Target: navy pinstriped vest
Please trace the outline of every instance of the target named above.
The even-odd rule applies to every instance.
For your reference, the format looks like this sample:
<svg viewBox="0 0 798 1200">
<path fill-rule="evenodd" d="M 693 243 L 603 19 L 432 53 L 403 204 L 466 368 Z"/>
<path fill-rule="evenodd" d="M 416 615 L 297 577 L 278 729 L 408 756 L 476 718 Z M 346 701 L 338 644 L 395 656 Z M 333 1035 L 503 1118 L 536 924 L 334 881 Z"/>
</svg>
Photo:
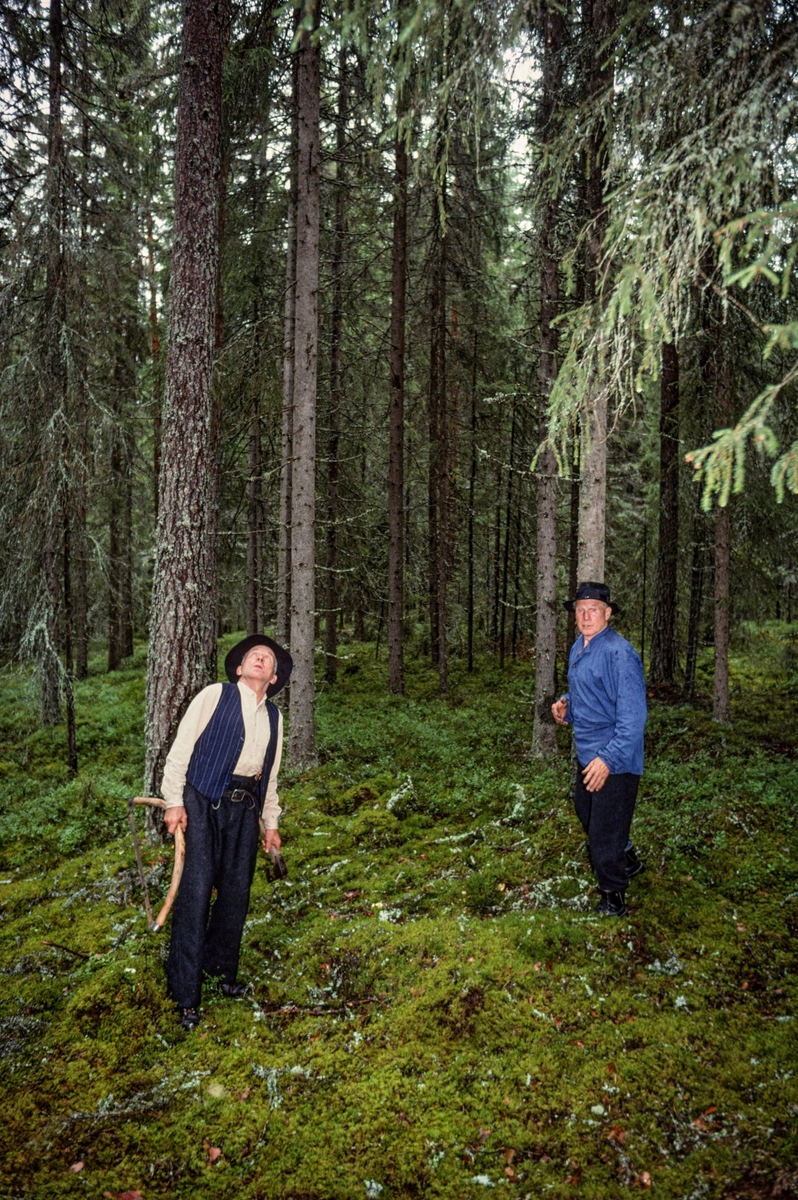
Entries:
<svg viewBox="0 0 798 1200">
<path fill-rule="evenodd" d="M 228 788 L 245 740 L 245 731 L 238 684 L 223 683 L 219 702 L 207 726 L 195 744 L 186 777 L 188 782 L 202 795 L 212 801 L 220 799 Z M 264 760 L 257 798 L 261 804 L 273 765 L 277 746 L 279 711 L 273 703 L 267 699 L 265 706 L 269 717 L 270 736 Z"/>
</svg>

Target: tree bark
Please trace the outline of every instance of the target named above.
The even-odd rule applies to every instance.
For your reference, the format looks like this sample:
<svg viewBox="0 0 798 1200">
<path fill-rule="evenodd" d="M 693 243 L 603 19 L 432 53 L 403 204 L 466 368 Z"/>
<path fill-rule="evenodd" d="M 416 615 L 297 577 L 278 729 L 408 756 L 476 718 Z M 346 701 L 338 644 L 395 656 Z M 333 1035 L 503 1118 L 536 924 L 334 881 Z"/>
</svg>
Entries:
<svg viewBox="0 0 798 1200">
<path fill-rule="evenodd" d="M 437 555 L 438 569 L 437 574 L 438 664 L 439 694 L 446 695 L 448 691 L 448 654 L 446 625 L 448 612 L 448 580 L 452 565 L 451 527 L 449 507 L 449 463 L 450 445 L 446 358 L 447 314 L 447 251 L 448 239 L 442 229 L 440 241 L 438 296 L 438 435 L 437 520 L 438 540 Z M 446 201 L 444 179 L 442 203 L 445 207 Z"/>
<path fill-rule="evenodd" d="M 145 726 L 146 747 L 145 788 L 152 795 L 160 781 L 164 759 L 178 722 L 193 693 L 213 679 L 208 665 L 215 660 L 216 622 L 207 602 L 208 584 L 215 566 L 213 539 L 215 478 L 212 381 L 216 334 L 216 298 L 219 256 L 219 220 L 221 161 L 221 90 L 223 58 L 228 35 L 229 8 L 226 0 L 185 0 L 179 78 L 175 176 L 175 215 L 170 299 L 169 340 L 163 419 L 158 525 L 151 614 Z"/>
<path fill-rule="evenodd" d="M 677 668 L 677 568 L 679 529 L 679 358 L 677 346 L 664 342 L 662 350 L 660 433 L 659 533 L 655 598 L 649 676 L 651 683 L 674 682 Z"/>
<path fill-rule="evenodd" d="M 598 347 L 581 422 L 579 553 L 578 577 L 580 581 L 603 581 L 605 566 L 606 468 L 607 417 L 608 397 L 604 374 L 605 347 L 602 340 Z M 586 296 L 594 304 L 594 319 L 599 322 L 604 269 L 602 262 L 602 247 L 607 227 L 608 215 L 604 199 L 609 164 L 610 128 L 606 118 L 597 120 L 587 156 L 587 196 L 589 227 L 586 243 Z M 596 106 L 606 103 L 612 86 L 614 73 L 612 51 L 605 46 L 615 26 L 615 0 L 594 0 L 585 10 L 590 17 L 591 66 L 589 87 L 591 99 Z"/>
<path fill-rule="evenodd" d="M 284 645 L 291 639 L 291 575 L 292 497 L 296 295 L 297 211 L 297 179 L 299 124 L 299 54 L 295 53 L 292 62 L 292 128 L 290 158 L 290 183 L 287 211 L 287 242 L 283 363 L 280 494 L 279 515 L 278 574 L 276 588 L 276 640 Z M 301 11 L 298 7 L 294 15 L 294 33 L 298 30 Z"/>
<path fill-rule="evenodd" d="M 516 432 L 516 408 L 514 400 L 512 410 L 510 449 L 506 503 L 504 543 L 502 569 L 501 603 L 499 637 L 499 665 L 503 669 L 505 660 L 506 642 L 506 620 L 508 599 L 509 554 L 512 518 L 512 509 L 514 486 L 514 459 Z"/>
<path fill-rule="evenodd" d="M 340 414 L 343 391 L 343 355 L 344 247 L 346 216 L 346 187 L 345 164 L 348 97 L 347 90 L 346 49 L 342 39 L 339 51 L 339 84 L 336 123 L 336 157 L 335 210 L 332 255 L 332 299 L 331 374 L 327 453 L 327 488 L 325 660 L 324 677 L 326 682 L 334 685 L 337 679 L 338 611 L 338 551 Z"/>
<path fill-rule="evenodd" d="M 405 321 L 407 258 L 407 225 L 408 157 L 403 134 L 397 133 L 395 144 L 394 204 L 392 264 L 390 388 L 389 393 L 389 452 L 388 497 L 389 521 L 388 596 L 389 691 L 393 694 L 405 694 L 404 670 L 404 421 Z"/>
<path fill-rule="evenodd" d="M 61 470 L 66 375 L 62 352 L 62 338 L 65 316 L 64 254 L 62 237 L 63 214 L 64 147 L 61 108 L 64 27 L 61 0 L 51 0 L 49 9 L 48 146 L 46 197 L 46 228 L 47 250 L 45 292 L 42 319 L 43 368 L 42 374 L 44 438 L 42 448 L 42 487 L 43 503 L 42 594 L 43 610 L 36 647 L 41 684 L 41 719 L 44 726 L 57 725 L 61 719 L 61 667 L 58 649 L 58 616 L 61 599 L 59 575 L 63 481 Z"/>
<path fill-rule="evenodd" d="M 248 501 L 246 578 L 246 625 L 248 635 L 262 631 L 261 572 L 263 557 L 264 513 L 262 493 L 262 465 L 259 397 L 257 391 L 253 397 L 249 424 L 247 497 Z"/>
<path fill-rule="evenodd" d="M 557 624 L 556 591 L 557 541 L 556 533 L 557 469 L 553 451 L 547 443 L 538 458 L 536 476 L 536 660 L 534 712 L 532 744 L 534 754 L 545 758 L 556 749 L 555 726 L 551 712 L 556 683 L 556 638 Z M 557 372 L 558 334 L 554 322 L 559 310 L 559 262 L 556 233 L 559 211 L 559 200 L 551 174 L 546 171 L 541 183 L 544 195 L 540 231 L 541 262 L 540 361 L 540 412 L 538 431 L 540 441 L 546 443 L 548 435 L 548 404 Z M 543 20 L 543 88 L 541 110 L 541 139 L 545 149 L 557 135 L 562 74 L 563 15 L 558 5 L 550 3 L 545 8 Z"/>
<path fill-rule="evenodd" d="M 431 664 L 437 667 L 439 660 L 439 618 L 438 613 L 439 591 L 439 498 L 438 475 L 440 469 L 439 396 L 439 297 L 440 275 L 438 264 L 440 251 L 439 244 L 439 232 L 436 223 L 432 257 L 432 284 L 430 300 L 430 342 L 428 420 L 429 445 L 428 468 L 428 583 Z"/>
<path fill-rule="evenodd" d="M 684 699 L 691 704 L 694 697 L 697 660 L 700 634 L 706 554 L 705 536 L 706 518 L 698 506 L 693 525 L 693 535 L 690 589 L 690 601 L 686 661 L 683 689 Z"/>
<path fill-rule="evenodd" d="M 468 590 L 467 613 L 467 649 L 468 671 L 473 672 L 474 660 L 473 650 L 474 646 L 474 519 L 475 515 L 474 504 L 477 466 L 476 425 L 477 355 L 477 332 L 475 327 L 474 331 L 471 396 L 470 443 L 470 468 L 469 475 L 467 536 L 468 542 Z"/>
<path fill-rule="evenodd" d="M 295 342 L 292 494 L 291 584 L 291 650 L 294 661 L 290 699 L 289 755 L 292 766 L 308 766 L 316 760 L 314 661 L 316 402 L 318 336 L 320 133 L 320 50 L 307 28 L 302 32 L 299 50 L 299 122 Z"/>
<path fill-rule="evenodd" d="M 730 722 L 730 703 L 728 670 L 729 662 L 730 610 L 730 577 L 731 531 L 729 506 L 717 508 L 715 527 L 714 618 L 713 720 L 726 724 Z M 725 341 L 727 330 L 718 327 L 719 334 L 724 340 L 719 348 L 720 360 L 717 379 L 717 406 L 720 428 L 726 428 L 731 425 L 731 366 L 729 358 L 729 348 Z"/>
</svg>

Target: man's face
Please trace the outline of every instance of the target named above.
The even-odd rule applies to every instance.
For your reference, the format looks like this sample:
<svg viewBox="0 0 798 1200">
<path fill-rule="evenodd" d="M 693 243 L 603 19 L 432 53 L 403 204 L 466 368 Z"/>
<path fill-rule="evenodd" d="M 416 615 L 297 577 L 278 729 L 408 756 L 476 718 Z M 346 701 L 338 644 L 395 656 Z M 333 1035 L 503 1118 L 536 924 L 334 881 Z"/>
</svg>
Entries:
<svg viewBox="0 0 798 1200">
<path fill-rule="evenodd" d="M 576 601 L 575 608 L 576 623 L 580 632 L 587 641 L 603 631 L 608 625 L 611 615 L 611 607 L 598 600 L 589 599 Z"/>
<path fill-rule="evenodd" d="M 237 669 L 237 673 L 241 680 L 256 690 L 264 686 L 269 686 L 277 680 L 275 655 L 269 647 L 263 646 L 256 646 L 247 652 L 241 664 Z"/>
</svg>

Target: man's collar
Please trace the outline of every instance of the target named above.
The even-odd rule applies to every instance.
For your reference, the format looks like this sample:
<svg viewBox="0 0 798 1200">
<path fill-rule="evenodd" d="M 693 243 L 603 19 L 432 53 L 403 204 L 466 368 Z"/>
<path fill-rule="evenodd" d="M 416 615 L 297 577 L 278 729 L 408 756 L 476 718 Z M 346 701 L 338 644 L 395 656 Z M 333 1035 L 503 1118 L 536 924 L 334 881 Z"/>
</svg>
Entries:
<svg viewBox="0 0 798 1200">
<path fill-rule="evenodd" d="M 265 692 L 261 699 L 259 700 L 256 694 L 243 680 L 239 679 L 237 685 L 242 696 L 242 698 L 247 698 L 254 702 L 256 708 L 265 703 L 266 697 Z"/>
</svg>

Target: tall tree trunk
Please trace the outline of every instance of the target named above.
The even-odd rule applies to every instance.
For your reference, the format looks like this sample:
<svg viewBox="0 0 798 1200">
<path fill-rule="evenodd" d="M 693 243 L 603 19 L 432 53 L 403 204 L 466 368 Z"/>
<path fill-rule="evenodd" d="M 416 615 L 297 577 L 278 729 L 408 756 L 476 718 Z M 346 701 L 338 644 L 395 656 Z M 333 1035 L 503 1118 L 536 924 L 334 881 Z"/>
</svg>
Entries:
<svg viewBox="0 0 798 1200">
<path fill-rule="evenodd" d="M 574 598 L 578 584 L 578 541 L 579 519 L 579 496 L 580 492 L 578 434 L 576 434 L 571 468 L 569 517 L 568 594 L 569 598 Z M 576 636 L 575 612 L 570 611 L 567 616 L 566 631 L 566 674 L 569 653 Z"/>
<path fill-rule="evenodd" d="M 64 34 L 61 0 L 51 0 L 48 19 L 49 51 L 49 97 L 46 200 L 46 223 L 47 256 L 42 337 L 44 351 L 42 376 L 44 441 L 42 445 L 44 524 L 42 568 L 42 598 L 44 611 L 36 648 L 41 681 L 41 719 L 44 726 L 58 724 L 61 719 L 61 667 L 58 650 L 58 615 L 61 599 L 59 575 L 63 483 L 61 467 L 66 381 L 62 342 L 65 318 L 65 286 L 62 236 L 63 210 L 64 148 L 61 110 L 63 42 Z"/>
<path fill-rule="evenodd" d="M 68 767 L 70 774 L 76 775 L 78 767 L 74 695 L 73 629 L 72 622 L 72 586 L 71 536 L 69 510 L 65 503 L 63 517 L 63 596 L 64 618 L 64 689 L 66 706 L 67 750 Z"/>
<path fill-rule="evenodd" d="M 395 142 L 394 205 L 393 224 L 391 318 L 391 351 L 389 405 L 389 451 L 388 496 L 389 522 L 388 595 L 389 690 L 392 694 L 405 694 L 404 672 L 404 424 L 405 322 L 407 259 L 407 226 L 408 158 L 403 134 L 398 131 Z"/>
<path fill-rule="evenodd" d="M 679 358 L 677 346 L 664 342 L 662 350 L 660 433 L 659 533 L 655 598 L 649 676 L 651 683 L 675 682 L 677 663 L 677 570 L 679 527 Z"/>
<path fill-rule="evenodd" d="M 79 348 L 76 353 L 76 385 L 75 422 L 76 450 L 72 508 L 69 514 L 70 538 L 70 559 L 74 576 L 75 676 L 80 681 L 88 678 L 88 552 L 86 530 L 88 461 L 89 457 L 88 432 L 88 357 L 86 280 L 89 251 L 88 222 L 88 188 L 89 158 L 91 145 L 89 119 L 84 110 L 81 118 L 80 276 L 76 287 L 78 342 Z M 82 47 L 84 95 L 89 96 L 88 49 L 85 40 Z"/>
<path fill-rule="evenodd" d="M 146 748 L 145 787 L 151 795 L 159 783 L 165 756 L 177 725 L 193 693 L 213 679 L 208 665 L 215 660 L 216 624 L 206 599 L 209 579 L 215 567 L 214 534 L 215 477 L 212 385 L 216 330 L 221 153 L 221 90 L 223 58 L 229 30 L 228 0 L 184 0 L 178 103 L 175 176 L 175 214 L 170 299 L 169 338 L 163 418 L 158 527 L 151 613 L 145 725 Z"/>
<path fill-rule="evenodd" d="M 501 565 L 501 523 L 502 509 L 501 505 L 502 493 L 502 468 L 499 464 L 494 471 L 496 494 L 494 512 L 493 549 L 491 559 L 490 581 L 491 601 L 491 616 L 490 631 L 491 639 L 495 654 L 499 649 L 499 620 Z"/>
<path fill-rule="evenodd" d="M 331 376 L 327 454 L 327 499 L 325 660 L 324 679 L 333 685 L 337 679 L 338 613 L 338 553 L 340 413 L 343 391 L 343 356 L 344 250 L 346 206 L 346 181 L 345 166 L 348 95 L 347 89 L 346 49 L 342 39 L 339 51 L 339 83 L 336 122 L 336 154 L 335 211 L 332 254 L 332 301 Z"/>
<path fill-rule="evenodd" d="M 248 500 L 246 578 L 246 625 L 248 635 L 262 631 L 261 606 L 261 566 L 263 559 L 263 520 L 261 435 L 258 391 L 253 397 L 249 423 L 247 496 Z"/>
<path fill-rule="evenodd" d="M 693 536 L 690 587 L 690 601 L 685 672 L 683 687 L 684 699 L 691 704 L 694 697 L 697 660 L 700 634 L 706 554 L 705 535 L 706 517 L 697 505 L 693 526 Z"/>
<path fill-rule="evenodd" d="M 109 509 L 108 516 L 109 541 L 108 546 L 108 593 L 107 616 L 107 671 L 113 671 L 119 668 L 122 656 L 120 641 L 120 596 L 122 549 L 120 502 L 122 468 L 121 431 L 118 427 L 112 430 L 108 498 Z M 118 405 L 119 379 L 117 374 L 115 391 L 117 391 L 117 409 L 114 415 L 118 423 L 119 416 Z"/>
<path fill-rule="evenodd" d="M 506 501 L 505 528 L 502 573 L 501 604 L 499 638 L 499 655 L 500 667 L 504 667 L 506 644 L 506 621 L 508 597 L 509 552 L 514 484 L 514 457 L 516 430 L 516 406 L 513 400 L 511 427 L 510 452 Z"/>
<path fill-rule="evenodd" d="M 534 717 L 532 740 L 533 752 L 543 758 L 556 749 L 555 726 L 551 713 L 556 681 L 556 637 L 557 623 L 556 590 L 557 542 L 556 534 L 557 470 L 553 451 L 547 443 L 538 457 L 536 475 L 536 659 Z M 540 409 L 538 431 L 540 442 L 548 442 L 548 406 L 552 387 L 557 375 L 558 330 L 554 323 L 559 311 L 559 261 L 556 232 L 559 213 L 559 199 L 554 178 L 546 171 L 541 184 L 544 196 L 541 218 Z M 550 2 L 545 8 L 543 20 L 543 88 L 541 110 L 541 138 L 544 148 L 557 136 L 562 78 L 563 15 L 559 6 Z"/>
<path fill-rule="evenodd" d="M 296 295 L 297 209 L 297 185 L 299 118 L 299 54 L 295 53 L 292 60 L 292 98 L 291 103 L 292 125 L 289 174 L 290 180 L 287 210 L 287 240 L 283 361 L 280 496 L 279 507 L 279 530 L 276 611 L 276 638 L 281 643 L 290 642 L 291 592 L 292 487 L 294 398 Z M 298 30 L 302 11 L 296 7 L 294 17 L 294 33 Z"/>
<path fill-rule="evenodd" d="M 730 594 L 731 537 L 730 512 L 728 506 L 717 508 L 715 526 L 714 618 L 713 720 L 727 724 L 730 720 L 729 676 Z M 720 428 L 728 428 L 731 424 L 731 370 L 727 329 L 718 328 L 722 341 L 719 351 L 720 360 L 717 378 L 717 407 Z"/>
<path fill-rule="evenodd" d="M 607 417 L 608 397 L 604 373 L 606 350 L 603 341 L 599 344 L 581 420 L 579 554 L 578 576 L 580 580 L 603 581 L 605 566 L 606 468 Z M 599 321 L 604 271 L 602 249 L 608 218 L 604 197 L 607 180 L 611 134 L 608 119 L 597 119 L 588 152 L 587 204 L 590 225 L 586 243 L 586 296 L 594 304 L 594 320 Z M 615 26 L 615 0 L 593 0 L 585 9 L 585 15 L 590 17 L 591 70 L 589 87 L 592 102 L 597 106 L 608 104 L 614 76 L 612 47 L 606 46 Z"/>
<path fill-rule="evenodd" d="M 468 540 L 468 590 L 467 613 L 467 649 L 468 671 L 473 671 L 474 661 L 473 651 L 474 633 L 474 505 L 477 464 L 476 425 L 477 352 L 477 332 L 474 328 L 471 399 L 470 440 L 470 468 L 469 475 L 467 536 Z"/>
<path fill-rule="evenodd" d="M 438 614 L 439 592 L 439 495 L 438 476 L 440 469 L 439 366 L 439 318 L 440 300 L 439 296 L 440 276 L 438 265 L 440 252 L 438 228 L 436 224 L 432 255 L 432 285 L 430 299 L 430 342 L 428 420 L 429 444 L 428 469 L 428 579 L 430 646 L 432 662 L 437 667 L 439 659 L 439 619 Z"/>
<path fill-rule="evenodd" d="M 437 549 L 438 575 L 437 615 L 438 623 L 438 663 L 439 693 L 444 696 L 448 691 L 448 660 L 446 623 L 448 614 L 447 592 L 449 575 L 452 567 L 451 525 L 449 507 L 449 471 L 450 439 L 446 360 L 447 312 L 447 237 L 442 229 L 440 241 L 438 296 L 438 446 L 437 511 L 438 545 Z M 445 206 L 446 200 L 444 179 L 441 204 Z"/>
<path fill-rule="evenodd" d="M 158 513 L 158 495 L 161 451 L 162 401 L 160 329 L 158 318 L 154 247 L 155 243 L 151 199 L 149 200 L 146 217 L 147 259 L 147 275 L 149 299 L 149 316 L 151 355 L 153 372 L 153 393 L 152 397 L 153 409 L 152 425 L 153 433 L 153 504 L 156 520 Z"/>
<path fill-rule="evenodd" d="M 292 766 L 313 764 L 316 757 L 314 662 L 316 400 L 318 337 L 320 132 L 320 52 L 308 29 L 303 29 L 299 49 L 299 127 L 294 392 L 291 565 L 291 650 L 294 660 L 290 699 L 290 728 L 289 753 Z"/>
</svg>

